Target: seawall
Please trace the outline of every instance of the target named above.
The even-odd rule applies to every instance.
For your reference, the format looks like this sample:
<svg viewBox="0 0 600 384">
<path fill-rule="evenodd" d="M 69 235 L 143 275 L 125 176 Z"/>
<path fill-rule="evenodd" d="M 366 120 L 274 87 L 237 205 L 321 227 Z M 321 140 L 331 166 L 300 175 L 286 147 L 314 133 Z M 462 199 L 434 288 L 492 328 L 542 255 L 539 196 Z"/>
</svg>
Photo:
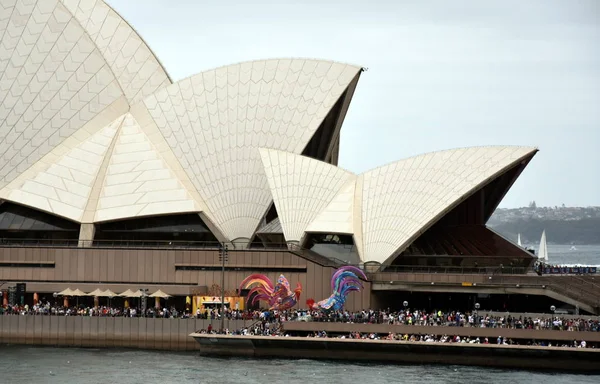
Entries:
<svg viewBox="0 0 600 384">
<path fill-rule="evenodd" d="M 517 369 L 531 369 L 549 371 L 572 371 L 582 373 L 600 373 L 600 350 L 592 349 L 491 345 L 423 343 L 392 341 L 289 337 L 234 336 L 191 334 L 200 346 L 200 353 L 204 355 L 219 356 L 241 356 L 259 358 L 301 358 L 415 364 L 444 364 L 467 365 Z"/>
<path fill-rule="evenodd" d="M 155 349 L 177 351 L 185 351 L 198 350 L 199 346 L 188 334 L 207 328 L 211 320 L 193 319 L 133 318 L 118 317 L 48 316 L 33 316 L 5 315 L 0 317 L 0 344 L 18 344 L 75 347 Z M 235 329 L 252 325 L 253 321 L 236 320 L 224 322 L 227 328 Z M 212 320 L 213 327 L 220 328 L 220 320 Z"/>
<path fill-rule="evenodd" d="M 220 327 L 220 320 L 146 318 L 59 316 L 31 316 L 5 315 L 0 317 L 0 344 L 15 344 L 75 347 L 152 349 L 176 351 L 196 351 L 202 347 L 189 335 L 198 330 L 206 329 L 211 322 L 215 329 Z M 573 332 L 544 330 L 538 331 L 495 328 L 443 327 L 430 327 L 372 324 L 323 323 L 312 322 L 287 322 L 282 325 L 286 331 L 294 334 L 325 330 L 331 333 L 347 333 L 351 331 L 387 333 L 389 332 L 417 334 L 443 334 L 476 337 L 489 337 L 492 342 L 499 336 L 518 339 L 522 338 L 542 340 L 550 340 L 600 342 L 600 332 Z M 226 327 L 233 330 L 251 326 L 255 320 L 224 321 Z M 237 353 L 244 353 L 249 350 L 241 348 Z M 255 352 L 251 349 L 250 355 L 254 356 Z"/>
</svg>

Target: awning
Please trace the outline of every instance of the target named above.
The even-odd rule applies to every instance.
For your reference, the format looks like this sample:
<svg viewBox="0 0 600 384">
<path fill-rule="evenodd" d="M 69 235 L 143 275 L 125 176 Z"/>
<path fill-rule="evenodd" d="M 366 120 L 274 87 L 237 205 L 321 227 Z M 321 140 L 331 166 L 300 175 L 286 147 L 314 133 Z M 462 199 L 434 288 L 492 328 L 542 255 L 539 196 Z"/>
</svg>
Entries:
<svg viewBox="0 0 600 384">
<path fill-rule="evenodd" d="M 202 305 L 222 305 L 222 302 L 220 301 L 204 301 L 203 300 Z M 224 304 L 227 306 L 228 305 L 230 305 L 230 303 L 226 301 Z"/>
</svg>

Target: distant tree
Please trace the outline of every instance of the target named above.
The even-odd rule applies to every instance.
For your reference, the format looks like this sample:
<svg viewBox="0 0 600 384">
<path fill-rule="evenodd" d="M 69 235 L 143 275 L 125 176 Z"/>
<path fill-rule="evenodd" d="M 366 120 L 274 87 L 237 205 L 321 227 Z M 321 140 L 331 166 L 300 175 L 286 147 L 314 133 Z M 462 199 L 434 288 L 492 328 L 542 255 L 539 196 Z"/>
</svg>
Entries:
<svg viewBox="0 0 600 384">
<path fill-rule="evenodd" d="M 529 208 L 536 209 L 537 207 L 536 203 L 535 201 L 531 201 L 529 204 Z"/>
</svg>

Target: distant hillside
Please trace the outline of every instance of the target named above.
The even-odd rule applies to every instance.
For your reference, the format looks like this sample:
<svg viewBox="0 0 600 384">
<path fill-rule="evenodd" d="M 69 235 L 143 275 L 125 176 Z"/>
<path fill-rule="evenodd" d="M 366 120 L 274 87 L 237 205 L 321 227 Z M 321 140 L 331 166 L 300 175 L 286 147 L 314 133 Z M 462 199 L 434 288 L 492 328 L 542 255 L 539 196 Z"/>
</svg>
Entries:
<svg viewBox="0 0 600 384">
<path fill-rule="evenodd" d="M 560 244 L 600 244 L 600 207 L 536 207 L 533 201 L 531 206 L 526 208 L 506 209 L 497 209 L 488 223 L 490 227 L 512 240 L 516 239 L 518 233 L 520 233 L 523 243 L 538 243 L 541 233 L 545 229 L 547 234 L 548 242 Z"/>
</svg>

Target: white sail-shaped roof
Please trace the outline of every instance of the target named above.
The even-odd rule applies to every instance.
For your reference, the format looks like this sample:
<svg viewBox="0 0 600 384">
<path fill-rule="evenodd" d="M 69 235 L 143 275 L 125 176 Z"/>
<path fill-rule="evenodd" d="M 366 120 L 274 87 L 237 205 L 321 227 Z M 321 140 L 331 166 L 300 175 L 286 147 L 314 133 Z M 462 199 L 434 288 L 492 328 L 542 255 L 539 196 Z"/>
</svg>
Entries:
<svg viewBox="0 0 600 384">
<path fill-rule="evenodd" d="M 511 146 L 489 146 L 457 149 L 435 152 L 413 157 L 386 165 L 367 172 L 362 175 L 362 220 L 363 260 L 385 263 L 394 255 L 402 251 L 419 234 L 426 229 L 466 197 L 480 188 L 488 182 L 536 152 L 536 148 Z"/>
<path fill-rule="evenodd" d="M 306 228 L 306 232 L 319 232 L 326 233 L 349 234 L 355 233 L 353 216 L 354 212 L 355 189 L 356 185 L 356 178 L 353 177 L 342 187 L 331 201 Z"/>
<path fill-rule="evenodd" d="M 275 151 L 261 150 L 273 197 L 287 240 L 299 241 L 306 232 L 340 233 L 353 234 L 362 261 L 386 263 L 403 250 L 417 237 L 462 201 L 491 181 L 515 166 L 533 156 L 537 149 L 528 147 L 499 146 L 466 148 L 429 153 L 402 160 L 371 170 L 357 177 L 336 167 L 303 156 Z"/>
<path fill-rule="evenodd" d="M 272 200 L 258 150 L 259 146 L 301 153 L 335 104 L 359 75 L 360 67 L 325 61 L 302 59 L 282 59 L 248 62 L 207 71 L 174 84 L 154 54 L 132 27 L 102 0 L 1 0 L 0 5 L 0 198 L 84 223 L 131 218 L 140 216 L 186 212 L 200 212 L 221 240 L 251 239 Z M 344 115 L 351 92 L 346 97 L 339 116 Z"/>
<path fill-rule="evenodd" d="M 90 132 L 83 128 L 64 141 L 43 158 L 23 173 L 0 192 L 0 198 L 12 201 L 68 218 L 75 221 L 81 221 L 93 187 L 105 157 L 124 117 L 120 117 L 96 132 Z"/>
<path fill-rule="evenodd" d="M 323 211 L 345 185 L 355 179 L 355 175 L 333 165 L 303 156 L 296 155 L 292 153 L 275 150 L 261 149 L 260 152 L 267 178 L 279 216 L 286 241 L 300 241 L 309 223 L 313 221 L 319 213 Z"/>
<path fill-rule="evenodd" d="M 256 230 L 271 201 L 268 185 L 258 151 L 260 147 L 284 150 L 300 154 L 332 107 L 360 71 L 360 67 L 325 61 L 301 59 L 277 59 L 242 63 L 207 71 L 176 83 L 145 99 L 144 103 L 153 119 L 208 207 L 212 218 L 230 240 L 250 239 Z"/>
<path fill-rule="evenodd" d="M 128 106 L 119 83 L 101 51 L 70 11 L 58 0 L 25 1 L 21 0 L 3 0 L 0 5 L 0 189 L 6 185 L 87 124 L 97 125 L 87 130 L 96 130 L 126 111 Z"/>
</svg>

